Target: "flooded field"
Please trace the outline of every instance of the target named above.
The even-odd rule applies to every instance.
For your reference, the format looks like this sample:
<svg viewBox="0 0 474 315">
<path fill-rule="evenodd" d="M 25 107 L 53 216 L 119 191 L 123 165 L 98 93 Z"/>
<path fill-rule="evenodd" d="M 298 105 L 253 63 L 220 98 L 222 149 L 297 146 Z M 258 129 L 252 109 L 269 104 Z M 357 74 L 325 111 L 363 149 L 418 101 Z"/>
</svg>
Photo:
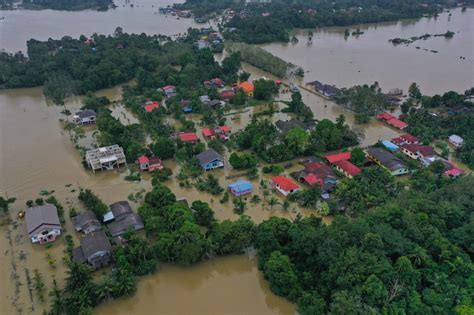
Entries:
<svg viewBox="0 0 474 315">
<path fill-rule="evenodd" d="M 303 67 L 306 71 L 305 82 L 317 80 L 340 87 L 348 87 L 358 84 L 371 84 L 377 80 L 384 91 L 394 88 L 401 88 L 406 92 L 412 82 L 418 83 L 423 94 L 431 95 L 452 90 L 463 92 L 474 85 L 474 8 L 468 8 L 466 12 L 462 12 L 460 7 L 448 13 L 440 14 L 438 18 L 426 18 L 374 24 L 367 24 L 348 27 L 351 32 L 358 28 L 365 33 L 361 35 L 344 37 L 345 27 L 321 28 L 313 31 L 312 43 L 308 43 L 308 30 L 300 30 L 295 33 L 299 41 L 296 45 L 276 43 L 261 46 L 271 53 L 287 61 Z M 417 41 L 407 46 L 403 45 L 395 46 L 388 40 L 394 38 L 408 38 L 421 35 L 446 33 L 447 29 L 455 33 L 453 38 L 438 37 Z M 434 53 L 423 49 L 439 51 Z"/>
</svg>

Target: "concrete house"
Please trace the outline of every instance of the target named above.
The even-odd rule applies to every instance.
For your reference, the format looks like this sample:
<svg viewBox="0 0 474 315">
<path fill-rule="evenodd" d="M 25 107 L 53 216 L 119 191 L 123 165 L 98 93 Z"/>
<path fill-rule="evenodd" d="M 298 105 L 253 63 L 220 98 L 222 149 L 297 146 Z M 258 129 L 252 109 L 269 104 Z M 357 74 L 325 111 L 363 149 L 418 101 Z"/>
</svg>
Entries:
<svg viewBox="0 0 474 315">
<path fill-rule="evenodd" d="M 436 155 L 436 154 L 433 147 L 429 146 L 425 146 L 416 144 L 406 144 L 401 147 L 402 149 L 402 153 L 403 153 L 412 159 L 416 159 L 417 160 L 428 157 Z"/>
<path fill-rule="evenodd" d="M 25 214 L 25 218 L 28 236 L 33 243 L 45 244 L 54 241 L 57 237 L 61 235 L 62 230 L 58 215 L 56 206 L 46 203 L 46 204 L 39 206 L 32 207 L 27 209 Z"/>
<path fill-rule="evenodd" d="M 141 155 L 137 160 L 137 162 L 140 168 L 140 170 L 144 171 L 148 171 L 152 172 L 156 170 L 160 170 L 164 168 L 163 167 L 161 159 L 157 157 L 148 157 L 145 155 Z"/>
<path fill-rule="evenodd" d="M 86 263 L 95 269 L 97 269 L 109 265 L 111 260 L 111 253 L 112 247 L 104 231 L 100 230 L 95 232 L 88 234 L 84 236 L 80 239 L 80 246 L 73 249 L 73 261 L 80 263 Z"/>
<path fill-rule="evenodd" d="M 457 135 L 450 135 L 448 139 L 449 143 L 450 143 L 457 148 L 461 147 L 464 143 L 464 139 L 461 137 Z"/>
<path fill-rule="evenodd" d="M 202 152 L 196 156 L 202 168 L 206 171 L 212 170 L 218 168 L 223 168 L 224 166 L 224 158 L 218 153 L 214 150 L 213 149 L 209 149 L 203 152 Z"/>
<path fill-rule="evenodd" d="M 228 187 L 229 191 L 235 196 L 237 197 L 248 194 L 251 194 L 253 190 L 253 186 L 251 182 L 244 180 L 239 180 L 239 181 L 229 184 Z"/>
<path fill-rule="evenodd" d="M 398 158 L 394 155 L 386 150 L 382 148 L 373 148 L 368 148 L 367 153 L 368 157 L 377 164 L 386 169 L 393 175 L 396 176 L 406 174 L 410 172 L 409 168 Z"/>
<path fill-rule="evenodd" d="M 80 124 L 84 125 L 97 123 L 96 122 L 96 115 L 95 111 L 91 109 L 86 109 L 88 110 L 83 110 L 76 112 L 73 116 L 73 122 L 78 125 Z"/>
<path fill-rule="evenodd" d="M 283 195 L 286 196 L 292 193 L 299 191 L 300 189 L 299 185 L 298 185 L 288 178 L 284 176 L 276 176 L 271 179 L 271 186 L 278 191 Z"/>
<path fill-rule="evenodd" d="M 72 222 L 74 227 L 77 232 L 81 232 L 85 234 L 88 234 L 102 229 L 101 224 L 93 212 L 88 210 L 72 218 L 71 219 Z"/>
</svg>

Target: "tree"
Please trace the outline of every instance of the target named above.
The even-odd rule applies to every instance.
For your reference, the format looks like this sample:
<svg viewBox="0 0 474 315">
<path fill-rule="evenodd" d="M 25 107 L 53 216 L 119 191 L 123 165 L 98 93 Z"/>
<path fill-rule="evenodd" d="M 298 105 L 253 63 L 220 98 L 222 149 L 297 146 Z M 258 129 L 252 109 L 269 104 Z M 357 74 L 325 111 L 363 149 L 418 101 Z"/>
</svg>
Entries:
<svg viewBox="0 0 474 315">
<path fill-rule="evenodd" d="M 300 155 L 304 153 L 309 142 L 309 134 L 304 129 L 300 128 L 293 128 L 287 133 L 285 141 L 289 149 L 292 150 L 295 155 Z"/>
<path fill-rule="evenodd" d="M 273 207 L 276 205 L 280 204 L 279 200 L 275 197 L 272 196 L 268 201 L 268 205 L 270 206 L 270 210 L 273 210 Z"/>
<path fill-rule="evenodd" d="M 422 95 L 418 86 L 416 83 L 412 83 L 409 88 L 409 96 L 414 99 L 418 100 L 421 99 Z"/>
<path fill-rule="evenodd" d="M 257 158 L 252 154 L 246 153 L 239 155 L 235 152 L 231 154 L 229 158 L 229 162 L 233 168 L 238 170 L 249 169 L 254 167 L 257 166 L 258 162 Z"/>
<path fill-rule="evenodd" d="M 168 159 L 173 158 L 176 151 L 176 147 L 175 142 L 168 138 L 162 137 L 160 137 L 153 145 L 152 143 L 151 149 L 154 154 L 164 160 Z"/>
<path fill-rule="evenodd" d="M 271 291 L 278 295 L 286 297 L 291 301 L 296 301 L 300 294 L 301 288 L 296 275 L 294 265 L 290 261 L 289 257 L 276 250 L 270 256 L 265 264 L 263 269 L 265 277 L 269 280 Z"/>
<path fill-rule="evenodd" d="M 320 297 L 318 293 L 314 292 L 310 293 L 311 292 L 304 292 L 301 297 L 298 301 L 298 310 L 299 314 L 303 315 L 307 315 L 324 314 L 326 311 L 326 302 Z"/>
<path fill-rule="evenodd" d="M 252 246 L 256 230 L 256 226 L 248 216 L 240 216 L 238 220 L 234 221 L 226 220 L 220 223 L 216 223 L 212 228 L 210 232 L 210 236 L 211 242 L 217 254 L 222 255 L 237 254 L 241 254 L 248 248 Z"/>
<path fill-rule="evenodd" d="M 80 192 L 78 198 L 86 207 L 88 209 L 92 211 L 96 216 L 101 221 L 106 212 L 108 208 L 98 196 L 94 194 L 91 190 L 87 189 Z"/>
<path fill-rule="evenodd" d="M 0 210 L 5 213 L 7 213 L 9 209 L 9 205 L 15 202 L 16 200 L 16 198 L 8 198 L 0 197 Z"/>
<path fill-rule="evenodd" d="M 196 223 L 202 226 L 210 227 L 214 221 L 214 211 L 210 208 L 208 203 L 197 200 L 192 203 L 191 208 L 193 212 L 194 220 L 195 218 Z"/>
<path fill-rule="evenodd" d="M 42 304 L 44 301 L 44 288 L 45 286 L 43 278 L 41 273 L 36 269 L 34 271 L 33 282 L 33 286 L 37 294 L 39 300 Z"/>
<path fill-rule="evenodd" d="M 365 159 L 366 160 L 364 151 L 361 148 L 357 147 L 351 151 L 351 159 L 350 157 L 351 162 L 357 166 L 361 166 L 365 163 Z"/>
<path fill-rule="evenodd" d="M 259 80 L 254 81 L 254 98 L 258 100 L 263 100 L 267 101 L 271 99 L 272 98 L 274 94 L 278 93 L 278 89 L 274 81 L 271 80 L 261 79 Z"/>
<path fill-rule="evenodd" d="M 362 288 L 362 296 L 366 303 L 374 307 L 381 307 L 386 301 L 388 297 L 388 292 L 384 285 L 377 276 L 372 274 L 365 282 Z"/>
</svg>

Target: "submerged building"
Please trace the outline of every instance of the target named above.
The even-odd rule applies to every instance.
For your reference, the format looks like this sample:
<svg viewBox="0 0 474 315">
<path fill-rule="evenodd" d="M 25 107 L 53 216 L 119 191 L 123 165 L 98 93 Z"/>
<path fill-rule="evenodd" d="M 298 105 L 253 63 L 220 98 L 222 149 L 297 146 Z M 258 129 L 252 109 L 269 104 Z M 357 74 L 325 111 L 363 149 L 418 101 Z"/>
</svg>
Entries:
<svg viewBox="0 0 474 315">
<path fill-rule="evenodd" d="M 120 146 L 116 145 L 112 145 L 110 146 L 104 147 L 90 150 L 86 152 L 86 160 L 87 164 L 94 172 L 97 170 L 111 170 L 119 167 L 126 164 L 126 158 L 123 150 Z"/>
</svg>

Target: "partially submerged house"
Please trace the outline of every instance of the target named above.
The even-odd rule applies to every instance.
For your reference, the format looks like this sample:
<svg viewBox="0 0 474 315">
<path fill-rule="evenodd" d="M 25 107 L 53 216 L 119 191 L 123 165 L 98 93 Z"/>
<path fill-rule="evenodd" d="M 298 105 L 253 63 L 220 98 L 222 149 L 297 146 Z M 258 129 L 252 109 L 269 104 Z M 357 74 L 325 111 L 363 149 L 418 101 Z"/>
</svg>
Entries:
<svg viewBox="0 0 474 315">
<path fill-rule="evenodd" d="M 224 102 L 220 100 L 208 100 L 210 101 L 206 101 L 202 102 L 202 105 L 206 107 L 208 107 L 214 109 L 221 108 L 225 106 L 225 102 Z"/>
<path fill-rule="evenodd" d="M 152 172 L 156 170 L 160 170 L 164 168 L 163 167 L 161 159 L 157 157 L 153 156 L 154 157 L 149 157 L 145 155 L 141 155 L 137 160 L 137 162 L 140 168 L 140 170 L 144 171 L 148 171 Z"/>
<path fill-rule="evenodd" d="M 110 209 L 104 216 L 104 223 L 106 223 L 109 231 L 113 237 L 119 236 L 125 233 L 129 229 L 136 230 L 140 230 L 144 228 L 144 224 L 138 214 L 134 213 L 128 201 L 120 201 L 110 205 Z"/>
<path fill-rule="evenodd" d="M 444 167 L 443 171 L 443 175 L 448 177 L 455 178 L 459 177 L 460 176 L 464 173 L 464 170 L 460 169 L 457 167 L 452 163 L 436 155 L 434 156 L 427 157 L 425 158 L 421 158 L 420 161 L 423 166 L 426 167 L 430 166 L 433 162 L 438 161 L 442 163 Z"/>
<path fill-rule="evenodd" d="M 61 235 L 62 228 L 60 223 L 56 206 L 46 203 L 40 206 L 36 206 L 29 208 L 25 211 L 25 219 L 28 236 L 33 243 L 45 244 L 54 241 L 57 237 Z"/>
<path fill-rule="evenodd" d="M 341 90 L 332 85 L 324 84 L 316 80 L 315 81 L 307 83 L 306 84 L 306 85 L 311 87 L 318 93 L 324 96 L 328 97 L 332 97 L 337 95 L 340 91 Z"/>
<path fill-rule="evenodd" d="M 220 92 L 219 95 L 221 99 L 226 100 L 232 99 L 235 95 L 235 92 L 232 90 L 224 90 Z"/>
<path fill-rule="evenodd" d="M 111 255 L 112 247 L 104 231 L 103 230 L 99 230 L 86 235 L 80 238 L 80 246 L 73 249 L 73 261 L 79 263 L 85 263 L 89 264 L 92 268 L 97 269 L 109 265 L 111 260 Z"/>
<path fill-rule="evenodd" d="M 126 158 L 123 149 L 117 145 L 113 145 L 111 146 L 105 147 L 89 150 L 86 153 L 86 160 L 87 164 L 94 172 L 97 170 L 111 170 L 126 164 Z"/>
<path fill-rule="evenodd" d="M 395 128 L 400 129 L 402 130 L 408 126 L 408 124 L 402 121 L 390 114 L 386 112 L 385 112 L 376 116 L 379 120 L 383 121 Z"/>
<path fill-rule="evenodd" d="M 448 139 L 449 143 L 450 143 L 457 148 L 461 147 L 464 143 L 464 139 L 461 137 L 457 135 L 450 135 Z"/>
<path fill-rule="evenodd" d="M 101 230 L 102 227 L 100 222 L 92 211 L 87 210 L 82 213 L 81 213 L 76 216 L 71 218 L 72 223 L 74 227 L 77 232 L 81 232 L 85 234 L 88 234 L 96 231 Z"/>
<path fill-rule="evenodd" d="M 345 160 L 350 160 L 351 156 L 351 152 L 349 151 L 345 152 L 342 152 L 334 154 L 329 154 L 324 156 L 328 163 L 332 165 L 336 163 L 337 162 Z"/>
<path fill-rule="evenodd" d="M 205 81 L 203 83 L 206 87 L 210 88 L 214 87 L 215 88 L 223 88 L 225 84 L 223 80 L 219 78 L 213 78 L 213 79 Z"/>
<path fill-rule="evenodd" d="M 390 141 L 386 140 L 382 140 L 381 142 L 384 147 L 390 151 L 392 151 L 393 152 L 398 150 L 399 148 L 399 146 Z"/>
<path fill-rule="evenodd" d="M 300 186 L 295 183 L 290 179 L 284 176 L 279 175 L 281 176 L 276 176 L 271 179 L 271 186 L 285 196 L 287 196 L 291 193 L 292 193 L 296 192 L 300 190 Z"/>
<path fill-rule="evenodd" d="M 314 131 L 316 129 L 316 125 L 313 121 L 309 121 L 307 122 L 295 119 L 292 119 L 287 121 L 279 120 L 275 123 L 275 128 L 276 126 L 277 131 L 284 135 L 285 135 L 291 130 L 296 128 L 300 128 L 308 132 Z"/>
<path fill-rule="evenodd" d="M 382 148 L 378 148 L 372 147 L 367 150 L 367 156 L 373 161 L 377 164 L 386 169 L 393 175 L 396 176 L 406 174 L 410 172 L 409 168 L 398 158 L 394 155 L 388 151 Z"/>
<path fill-rule="evenodd" d="M 253 189 L 253 186 L 251 182 L 244 180 L 239 180 L 239 181 L 229 184 L 228 187 L 229 190 L 234 196 L 239 197 L 248 194 L 252 193 Z"/>
<path fill-rule="evenodd" d="M 218 153 L 215 150 L 211 149 L 206 149 L 208 150 L 202 152 L 195 157 L 199 160 L 199 162 L 201 167 L 206 171 L 212 170 L 218 168 L 223 168 L 224 166 L 224 158 Z"/>
<path fill-rule="evenodd" d="M 436 155 L 434 148 L 430 146 L 425 146 L 417 144 L 404 144 L 406 145 L 402 145 L 401 150 L 402 148 L 402 153 L 406 155 L 412 159 L 414 159 L 418 160 L 422 158 L 425 158 Z"/>
<path fill-rule="evenodd" d="M 96 113 L 94 110 L 90 109 L 85 109 L 87 110 L 83 110 L 76 112 L 73 116 L 73 121 L 75 124 L 79 124 L 83 125 L 92 124 L 96 123 Z"/>
</svg>

